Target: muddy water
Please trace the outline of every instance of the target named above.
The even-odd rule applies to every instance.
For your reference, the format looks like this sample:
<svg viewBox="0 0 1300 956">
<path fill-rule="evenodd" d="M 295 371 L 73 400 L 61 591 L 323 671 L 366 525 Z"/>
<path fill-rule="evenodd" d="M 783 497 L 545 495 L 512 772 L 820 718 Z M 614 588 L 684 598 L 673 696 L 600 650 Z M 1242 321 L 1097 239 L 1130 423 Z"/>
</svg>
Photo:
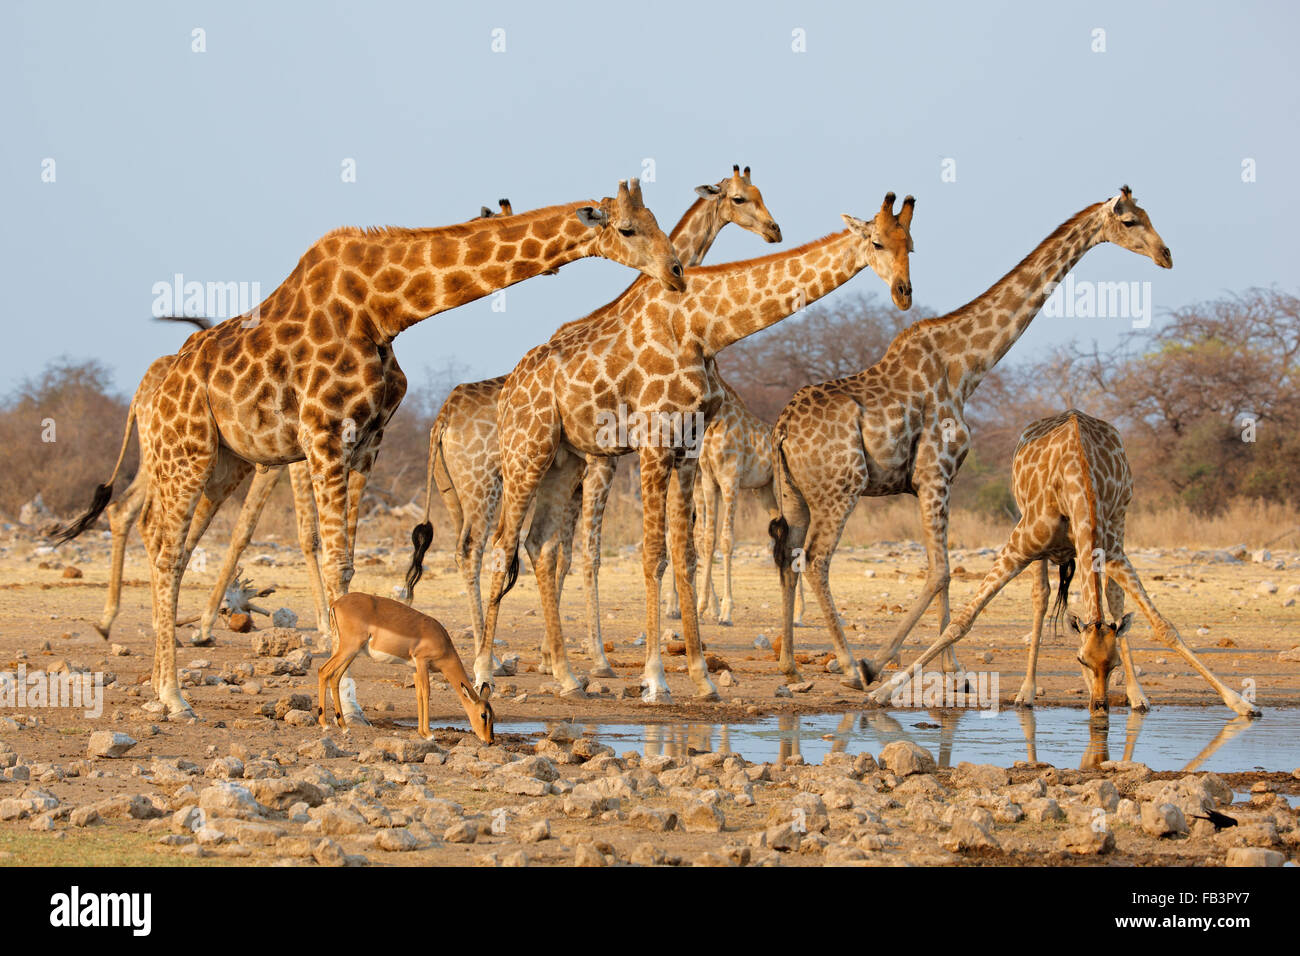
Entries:
<svg viewBox="0 0 1300 956">
<path fill-rule="evenodd" d="M 691 751 L 735 751 L 751 761 L 772 761 L 798 753 L 809 763 L 819 763 L 829 750 L 878 753 L 888 743 L 906 738 L 928 749 L 944 767 L 964 761 L 1009 766 L 1019 760 L 1041 761 L 1062 767 L 1092 767 L 1104 760 L 1135 759 L 1159 771 L 1290 771 L 1300 766 L 1300 709 L 1271 709 L 1259 720 L 1235 717 L 1221 708 L 1156 707 L 1146 715 L 1117 710 L 1107 721 L 1094 721 L 1081 709 L 1043 707 L 1033 711 L 1001 710 L 997 712 L 901 710 L 840 714 L 775 716 L 746 724 L 670 723 L 577 725 L 617 751 L 686 756 Z M 553 726 L 535 722 L 498 723 L 498 732 L 544 734 Z"/>
</svg>

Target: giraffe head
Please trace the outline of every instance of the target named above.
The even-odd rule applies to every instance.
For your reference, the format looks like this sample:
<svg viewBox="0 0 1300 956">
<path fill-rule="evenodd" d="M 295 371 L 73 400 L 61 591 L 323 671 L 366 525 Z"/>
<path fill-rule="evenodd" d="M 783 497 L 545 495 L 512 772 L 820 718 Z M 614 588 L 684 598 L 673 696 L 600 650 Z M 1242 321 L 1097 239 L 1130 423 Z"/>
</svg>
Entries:
<svg viewBox="0 0 1300 956">
<path fill-rule="evenodd" d="M 1068 613 L 1067 620 L 1071 630 L 1080 635 L 1080 645 L 1076 658 L 1081 666 L 1085 686 L 1089 694 L 1089 704 L 1091 712 L 1104 712 L 1108 710 L 1107 685 L 1111 672 L 1120 665 L 1118 641 L 1130 628 L 1134 616 L 1131 611 L 1119 622 L 1106 623 L 1102 619 L 1085 625 L 1074 613 Z"/>
<path fill-rule="evenodd" d="M 913 248 L 910 229 L 915 203 L 914 197 L 906 196 L 897 215 L 893 211 L 896 196 L 892 191 L 885 195 L 881 208 L 871 221 L 861 220 L 847 214 L 841 215 L 849 228 L 863 240 L 860 246 L 861 260 L 875 272 L 889 287 L 893 301 L 900 310 L 907 311 L 912 305 L 909 258 Z"/>
<path fill-rule="evenodd" d="M 1172 255 L 1168 247 L 1153 226 L 1146 211 L 1137 205 L 1129 186 L 1124 185 L 1119 194 L 1103 203 L 1103 239 L 1150 259 L 1162 268 L 1172 268 Z"/>
<path fill-rule="evenodd" d="M 667 288 L 679 292 L 684 291 L 686 287 L 682 266 L 667 235 L 661 230 L 653 214 L 643 203 L 639 179 L 632 179 L 630 184 L 621 180 L 616 197 L 602 199 L 598 206 L 584 206 L 577 210 L 578 219 L 586 226 L 596 230 L 595 251 L 601 256 L 621 263 L 660 280 Z"/>
<path fill-rule="evenodd" d="M 718 215 L 724 223 L 733 223 L 760 236 L 770 243 L 780 242 L 782 238 L 781 230 L 765 205 L 761 193 L 750 181 L 750 168 L 745 166 L 743 174 L 738 165 L 733 165 L 733 175 L 714 185 L 703 185 L 695 188 L 696 193 L 707 200 L 716 200 Z"/>
</svg>

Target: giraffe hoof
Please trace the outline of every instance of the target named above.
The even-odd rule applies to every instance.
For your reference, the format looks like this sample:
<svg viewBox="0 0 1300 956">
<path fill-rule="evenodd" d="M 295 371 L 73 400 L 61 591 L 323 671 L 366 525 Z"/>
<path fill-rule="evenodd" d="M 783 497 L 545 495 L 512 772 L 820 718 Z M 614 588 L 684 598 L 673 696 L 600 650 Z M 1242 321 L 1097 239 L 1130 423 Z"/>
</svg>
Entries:
<svg viewBox="0 0 1300 956">
<path fill-rule="evenodd" d="M 591 671 L 591 676 L 601 678 L 615 678 L 617 675 L 613 668 L 606 664 L 598 667 Z"/>
<path fill-rule="evenodd" d="M 858 662 L 858 667 L 860 682 L 864 688 L 870 685 L 879 679 L 880 673 L 868 662 L 864 660 Z"/>
<path fill-rule="evenodd" d="M 694 700 L 701 702 L 720 702 L 721 698 L 719 694 L 716 690 L 710 690 L 712 691 L 702 692 L 695 695 Z"/>
<path fill-rule="evenodd" d="M 359 711 L 347 713 L 343 718 L 347 727 L 360 726 L 371 726 L 371 722 Z"/>
<path fill-rule="evenodd" d="M 859 676 L 848 676 L 840 682 L 841 686 L 856 690 L 863 690 L 865 689 L 861 679 Z"/>
<path fill-rule="evenodd" d="M 567 699 L 586 699 L 588 695 L 582 685 L 571 687 L 560 690 L 560 696 Z"/>
<path fill-rule="evenodd" d="M 103 626 L 99 624 L 94 624 L 94 629 L 100 634 L 103 639 L 108 640 L 110 635 L 110 628 L 107 626 Z"/>
</svg>

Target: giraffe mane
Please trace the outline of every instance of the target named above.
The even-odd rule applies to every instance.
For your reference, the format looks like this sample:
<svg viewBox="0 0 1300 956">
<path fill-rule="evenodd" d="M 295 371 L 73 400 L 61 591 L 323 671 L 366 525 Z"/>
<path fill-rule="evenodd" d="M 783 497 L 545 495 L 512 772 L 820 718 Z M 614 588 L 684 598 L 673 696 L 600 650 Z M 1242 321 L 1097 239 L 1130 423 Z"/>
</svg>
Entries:
<svg viewBox="0 0 1300 956">
<path fill-rule="evenodd" d="M 320 241 L 333 238 L 419 239 L 427 237 L 434 233 L 449 237 L 456 237 L 474 233 L 484 228 L 486 220 L 478 218 L 469 221 L 437 227 L 367 226 L 344 226 L 334 229 L 322 236 Z M 599 205 L 599 201 L 587 200 L 539 208 L 507 216 L 498 215 L 491 217 L 491 228 L 500 228 L 506 221 L 518 226 L 522 222 L 546 218 L 564 210 L 576 210 L 582 207 Z"/>
<path fill-rule="evenodd" d="M 776 251 L 760 257 L 705 266 L 697 266 L 690 269 L 688 274 L 699 275 L 714 275 L 763 265 L 780 260 L 796 258 L 823 245 L 827 245 L 846 236 L 851 231 L 846 229 L 826 235 L 818 239 L 807 242 L 800 246 Z"/>
</svg>

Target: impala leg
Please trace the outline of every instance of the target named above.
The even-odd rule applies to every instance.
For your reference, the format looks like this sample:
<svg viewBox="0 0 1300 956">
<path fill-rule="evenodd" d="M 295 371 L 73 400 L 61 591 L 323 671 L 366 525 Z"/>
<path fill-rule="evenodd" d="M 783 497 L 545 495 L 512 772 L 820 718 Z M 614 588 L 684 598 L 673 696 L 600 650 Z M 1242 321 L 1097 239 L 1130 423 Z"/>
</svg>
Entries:
<svg viewBox="0 0 1300 956">
<path fill-rule="evenodd" d="M 420 657 L 415 659 L 415 675 L 414 679 L 417 698 L 417 723 L 419 736 L 426 740 L 432 739 L 429 723 L 430 677 L 427 659 Z"/>
</svg>

